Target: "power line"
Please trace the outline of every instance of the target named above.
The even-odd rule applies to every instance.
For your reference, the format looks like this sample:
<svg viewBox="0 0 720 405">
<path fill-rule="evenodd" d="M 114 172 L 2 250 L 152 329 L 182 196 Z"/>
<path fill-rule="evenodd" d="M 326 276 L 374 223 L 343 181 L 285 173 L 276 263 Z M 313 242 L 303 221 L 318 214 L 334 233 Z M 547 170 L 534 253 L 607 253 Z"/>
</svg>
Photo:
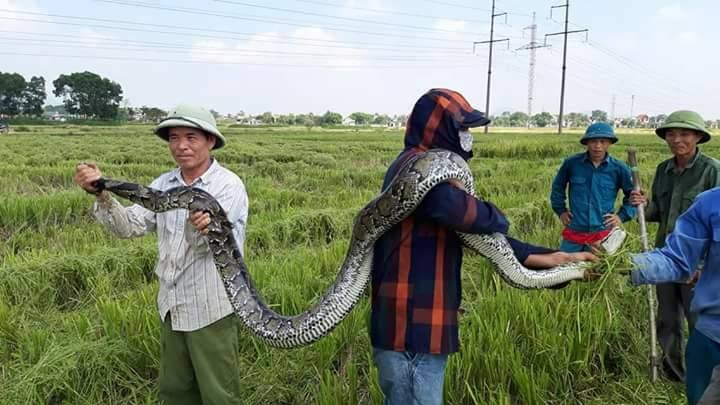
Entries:
<svg viewBox="0 0 720 405">
<path fill-rule="evenodd" d="M 592 76 L 588 77 L 577 74 L 577 71 L 568 71 L 568 77 L 575 80 L 572 82 L 572 86 L 578 86 L 594 92 L 592 93 L 604 97 L 609 97 L 614 95 L 616 92 L 609 87 L 600 87 L 592 83 L 597 83 L 597 73 L 602 73 L 603 71 L 599 70 L 596 72 L 587 72 Z M 665 100 L 669 99 L 669 97 L 646 97 L 645 100 L 652 99 L 652 101 L 643 103 L 648 106 L 648 110 L 653 109 L 653 108 L 659 111 L 672 109 L 672 105 L 664 101 Z M 626 86 L 619 87 L 615 89 L 621 93 L 628 94 L 629 92 L 639 90 L 638 89 L 633 90 Z M 663 90 L 655 85 L 651 90 L 646 91 L 647 95 L 652 91 Z M 552 49 L 548 49 L 551 53 L 555 53 Z M 610 74 L 608 69 L 606 69 L 605 73 Z M 584 65 L 580 64 L 577 66 L 581 67 Z M 598 67 L 598 69 L 603 69 L 604 68 Z"/>
<path fill-rule="evenodd" d="M 678 79 L 674 78 L 668 78 L 626 56 L 614 51 L 607 46 L 601 44 L 596 40 L 590 40 L 586 41 L 588 45 L 597 49 L 633 69 L 641 72 L 645 75 L 651 75 L 666 82 L 667 85 L 674 87 L 674 89 L 690 96 L 695 97 L 689 93 L 683 88 L 675 86 L 674 82 Z M 548 19 L 557 24 L 562 24 L 562 22 L 555 20 L 551 17 Z M 569 22 L 570 25 L 582 28 L 582 26 L 573 22 Z"/>
<path fill-rule="evenodd" d="M 411 68 L 420 68 L 437 69 L 437 63 L 425 65 L 410 65 L 406 64 L 398 65 L 341 65 L 319 64 L 314 65 L 306 64 L 282 64 L 239 62 L 201 61 L 154 58 L 121 57 L 109 56 L 87 55 L 51 54 L 44 54 L 0 51 L 0 55 L 39 57 L 68 58 L 75 59 L 93 59 L 119 61 L 148 62 L 155 62 L 179 64 L 231 65 L 273 67 L 306 68 L 334 69 L 348 70 L 389 68 L 387 69 L 398 68 L 404 69 Z M 474 65 L 443 65 L 444 69 L 453 69 L 476 68 Z"/>
<path fill-rule="evenodd" d="M 0 30 L 0 33 L 22 34 L 30 36 L 39 36 L 43 39 L 0 37 L 0 39 L 26 41 L 41 41 L 44 43 L 49 43 L 57 42 L 68 43 L 74 41 L 62 41 L 55 39 L 45 39 L 46 38 L 64 37 L 82 39 L 73 43 L 86 44 L 91 41 L 125 44 L 156 48 L 178 49 L 187 50 L 189 45 L 187 44 L 152 41 L 124 40 L 102 38 L 77 35 L 46 33 L 18 32 L 14 31 Z M 273 52 L 261 49 L 245 48 L 231 48 L 229 49 L 222 49 L 221 52 L 235 52 L 244 51 L 260 53 Z M 461 52 L 433 52 L 432 55 L 453 56 L 460 57 L 469 55 L 469 51 Z M 343 49 L 358 50 L 356 48 L 342 46 L 337 49 Z M 393 55 L 399 54 L 397 50 L 390 49 Z M 281 44 L 290 45 L 285 41 L 274 41 Z M 418 53 L 415 51 L 408 52 L 414 55 Z M 205 49 L 212 50 L 218 48 L 207 48 Z M 202 47 L 196 47 L 193 49 L 202 49 Z M 296 53 L 295 54 L 301 55 L 305 53 Z M 315 47 L 321 45 L 311 45 Z M 368 49 L 361 49 L 364 51 Z"/>
<path fill-rule="evenodd" d="M 567 75 L 568 79 L 576 79 L 578 82 L 572 82 L 573 86 L 577 86 L 582 88 L 594 95 L 606 94 L 607 89 L 593 84 L 594 82 L 578 75 L 572 71 L 568 71 Z M 550 71 L 551 67 L 543 65 L 536 65 L 536 73 L 545 78 L 544 82 L 547 83 L 556 79 L 555 71 Z M 546 48 L 553 54 L 555 54 L 551 48 Z"/>
<path fill-rule="evenodd" d="M 426 0 L 419 0 L 430 3 L 434 5 L 443 5 L 465 9 L 473 10 L 478 11 L 487 12 L 492 11 L 489 9 L 476 7 L 465 4 L 453 2 L 446 1 Z M 508 15 L 514 15 L 518 16 L 531 17 L 531 15 L 526 13 L 512 12 L 507 12 Z"/>
<path fill-rule="evenodd" d="M 622 74 L 612 70 L 612 67 L 598 65 L 583 58 L 568 55 L 569 59 L 575 62 L 580 69 L 586 69 L 596 80 L 598 76 L 602 76 L 615 83 L 618 91 L 626 93 L 629 91 L 642 92 L 641 89 L 651 89 L 645 93 L 655 92 L 666 97 L 676 97 L 677 94 L 661 86 L 657 86 L 655 81 L 646 75 L 639 75 L 636 73 L 624 71 Z M 643 85 L 644 81 L 648 85 Z"/>
<path fill-rule="evenodd" d="M 647 74 L 640 74 L 636 72 L 625 70 L 621 73 L 612 70 L 612 67 L 605 66 L 601 66 L 576 56 L 575 57 L 569 56 L 569 58 L 577 63 L 579 68 L 592 69 L 591 74 L 595 80 L 598 75 L 606 77 L 613 82 L 617 82 L 616 86 L 618 91 L 626 94 L 630 92 L 641 93 L 657 93 L 660 97 L 670 99 L 677 97 L 678 93 L 668 89 L 664 86 L 657 86 L 657 81 L 653 79 Z"/>
<path fill-rule="evenodd" d="M 612 93 L 610 88 L 599 85 L 594 73 L 590 73 L 589 77 L 578 74 L 577 70 L 574 71 L 568 70 L 567 74 L 568 88 L 581 88 L 590 95 L 593 99 L 602 99 L 611 97 Z M 501 66 L 496 66 L 495 70 L 512 71 L 521 74 L 527 71 L 527 67 L 523 69 L 521 64 L 515 63 L 515 59 L 520 59 L 520 55 L 516 52 L 509 52 L 514 58 L 503 58 Z M 548 83 L 555 80 L 555 74 L 548 65 L 540 64 L 536 64 L 536 75 L 540 78 L 542 83 Z M 651 110 L 663 111 L 672 109 L 670 105 L 664 102 L 667 98 L 656 98 L 645 97 L 646 102 L 644 104 L 648 106 L 648 111 Z M 551 48 L 547 48 L 549 52 L 554 55 L 559 54 Z M 505 49 L 499 51 L 509 53 Z M 620 91 L 626 91 L 622 87 Z M 646 100 L 652 99 L 651 102 Z"/>
<path fill-rule="evenodd" d="M 480 8 L 474 6 L 470 6 L 466 4 L 455 3 L 446 1 L 423 0 L 419 1 L 423 1 L 437 5 L 444 5 L 466 9 L 485 12 L 491 11 L 490 9 Z"/>
<path fill-rule="evenodd" d="M 37 39 L 15 38 L 0 37 L 0 41 L 18 41 L 22 43 L 23 47 L 28 46 L 47 46 L 49 42 L 54 47 L 63 47 L 128 51 L 132 51 L 179 54 L 187 54 L 188 50 L 186 46 L 172 46 L 144 45 L 130 44 L 125 46 L 101 45 L 88 44 L 87 41 L 71 41 L 47 39 Z M 276 56 L 332 57 L 355 59 L 359 57 L 364 57 L 367 55 L 337 54 L 302 52 L 243 49 L 224 49 L 202 48 L 194 48 L 189 52 L 207 55 L 209 56 L 214 55 L 223 56 L 227 55 L 242 56 L 261 56 L 265 55 Z M 376 55 L 371 58 L 375 60 L 400 61 L 435 61 L 440 60 L 437 58 L 419 56 L 421 57 L 398 57 L 390 55 Z M 442 56 L 442 60 L 448 59 L 448 56 Z M 461 57 L 455 54 L 455 58 Z"/>
<path fill-rule="evenodd" d="M 406 28 L 416 30 L 427 31 L 427 27 L 422 27 L 410 25 L 391 23 L 351 17 L 345 17 L 299 10 L 268 6 L 233 0 L 212 0 L 216 2 L 241 6 L 289 13 L 326 18 L 337 19 L 345 21 L 349 21 L 380 25 Z M 458 33 L 475 35 L 476 33 L 442 29 L 436 28 L 435 31 L 440 31 L 454 33 Z M 100 2 L 126 4 L 127 3 L 123 2 L 112 0 L 95 0 Z"/>
<path fill-rule="evenodd" d="M 0 9 L 0 12 L 5 12 L 34 15 L 47 17 L 86 21 L 109 22 L 115 24 L 122 24 L 146 27 L 158 27 L 179 30 L 185 30 L 193 32 L 193 34 L 174 31 L 163 31 L 155 29 L 141 29 L 126 27 L 118 27 L 103 25 L 82 23 L 84 24 L 59 21 L 32 19 L 0 16 L 0 19 L 28 22 L 33 22 L 60 25 L 74 26 L 137 32 L 144 32 L 177 35 L 190 35 L 207 38 L 218 39 L 249 39 L 272 38 L 263 42 L 278 42 L 276 36 L 253 33 L 183 26 L 181 27 L 152 23 L 141 23 L 124 20 L 102 19 L 98 18 L 29 12 Z M 296 36 L 291 39 L 319 43 L 323 46 L 328 43 L 343 44 L 352 44 L 370 47 L 378 43 L 373 42 L 357 41 L 346 41 L 301 37 Z M 413 48 L 420 49 L 459 50 L 466 50 L 467 48 L 425 45 L 397 44 L 397 49 Z M 222 34 L 223 36 L 203 34 L 208 32 Z M 387 46 L 375 49 L 393 49 Z M 466 44 L 468 41 L 453 41 Z M 238 36 L 229 38 L 228 34 Z M 300 43 L 304 45 L 311 45 L 306 43 Z"/>
<path fill-rule="evenodd" d="M 567 36 L 571 33 L 587 32 L 587 29 L 580 30 L 568 31 L 569 13 L 569 0 L 566 0 L 564 5 L 551 7 L 551 13 L 553 8 L 565 8 L 565 27 L 563 32 L 548 34 L 545 35 L 546 42 L 548 36 L 552 36 L 562 34 L 564 35 L 563 57 L 562 68 L 561 93 L 560 100 L 560 105 L 558 123 L 558 134 L 562 134 L 565 87 L 567 47 Z"/>
<path fill-rule="evenodd" d="M 609 98 L 616 92 L 610 87 L 606 87 L 600 84 L 603 80 L 597 80 L 597 72 L 587 72 L 590 76 L 580 75 L 578 69 L 575 70 L 568 70 L 567 75 L 569 88 L 580 88 L 587 92 L 595 99 L 602 99 Z M 670 110 L 678 106 L 673 106 L 664 101 L 670 99 L 666 97 L 654 97 L 646 96 L 643 103 L 648 111 L 653 110 L 660 112 Z M 536 67 L 536 72 L 543 83 L 547 83 L 556 78 L 548 65 L 538 64 Z M 627 94 L 629 93 L 628 87 L 618 87 L 619 92 Z M 559 55 L 553 48 L 546 49 L 553 55 Z M 521 73 L 521 68 L 510 69 Z M 516 53 L 512 53 L 514 57 L 520 57 Z M 654 86 L 653 90 L 661 90 Z M 574 59 L 569 54 L 568 59 Z M 581 63 L 578 67 L 584 67 Z M 651 94 L 649 89 L 646 93 Z M 507 58 L 504 62 L 508 62 Z"/>
<path fill-rule="evenodd" d="M 389 15 L 397 15 L 411 17 L 430 19 L 434 20 L 441 19 L 449 19 L 475 23 L 490 23 L 486 20 L 479 20 L 469 19 L 465 17 L 457 17 L 433 15 L 426 15 L 393 10 L 389 10 L 370 8 L 347 5 L 313 0 L 291 0 L 293 1 L 302 3 L 319 5 L 367 12 Z"/>
<path fill-rule="evenodd" d="M 528 99 L 527 110 L 528 117 L 527 124 L 527 128 L 530 128 L 530 123 L 532 114 L 533 100 L 534 82 L 536 59 L 536 50 L 539 48 L 548 47 L 548 44 L 541 44 L 536 41 L 537 24 L 535 22 L 535 13 L 533 13 L 532 22 L 530 26 L 524 29 L 531 29 L 531 42 L 516 50 L 530 50 L 530 56 L 528 76 Z"/>
<path fill-rule="evenodd" d="M 95 0 L 100 2 L 151 9 L 196 15 L 202 15 L 229 19 L 249 21 L 291 26 L 303 27 L 307 27 L 307 23 L 292 21 L 276 20 L 261 18 L 230 15 L 207 10 L 191 8 L 181 8 L 157 5 L 138 2 L 133 2 L 117 0 Z M 419 37 L 415 35 L 403 35 L 395 33 L 385 32 L 375 32 L 343 28 L 339 28 L 332 26 L 323 26 L 322 28 L 330 31 L 345 32 L 366 35 L 388 37 L 392 36 L 397 37 L 438 41 L 449 41 L 446 39 L 427 37 Z M 427 27 L 403 27 L 402 25 L 386 23 L 394 27 L 399 28 L 429 31 Z M 464 32 L 463 34 L 477 34 Z M 460 42 L 462 41 L 456 40 L 452 42 Z M 454 30 L 453 33 L 458 33 Z"/>
<path fill-rule="evenodd" d="M 473 49 L 476 44 L 489 44 L 488 73 L 486 95 L 486 103 L 485 112 L 488 117 L 490 116 L 490 112 L 489 108 L 490 102 L 491 77 L 492 67 L 492 62 L 493 46 L 495 42 L 500 42 L 507 41 L 509 45 L 509 39 L 507 38 L 497 40 L 493 39 L 494 35 L 494 18 L 505 15 L 507 19 L 507 13 L 503 13 L 495 14 L 495 0 L 492 0 L 491 22 L 490 29 L 490 41 L 485 41 L 473 42 Z M 489 129 L 489 125 L 485 125 L 484 132 L 488 133 Z"/>
<path fill-rule="evenodd" d="M 655 76 L 656 79 L 663 81 L 663 86 L 672 87 L 674 91 L 681 92 L 689 96 L 694 96 L 685 89 L 686 88 L 679 87 L 674 84 L 675 79 L 665 77 L 635 62 L 624 56 L 598 44 L 597 41 L 588 41 L 588 45 L 612 57 L 621 63 L 641 73 L 647 77 L 647 75 Z"/>
</svg>

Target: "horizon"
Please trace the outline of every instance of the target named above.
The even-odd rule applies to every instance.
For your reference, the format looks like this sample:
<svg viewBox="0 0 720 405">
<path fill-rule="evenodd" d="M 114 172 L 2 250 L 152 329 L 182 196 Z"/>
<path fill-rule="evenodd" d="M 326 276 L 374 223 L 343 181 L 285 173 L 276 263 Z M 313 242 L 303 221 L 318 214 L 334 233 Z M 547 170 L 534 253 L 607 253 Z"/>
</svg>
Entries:
<svg viewBox="0 0 720 405">
<path fill-rule="evenodd" d="M 158 107 L 165 110 L 188 100 L 225 114 L 243 111 L 256 115 L 269 111 L 280 114 L 334 111 L 346 116 L 356 111 L 406 116 L 419 96 L 432 87 L 450 87 L 463 93 L 475 108 L 484 112 L 487 72 L 487 45 L 478 44 L 473 54 L 473 42 L 489 40 L 490 0 L 475 4 L 462 0 L 444 2 L 397 0 L 349 0 L 338 3 L 308 0 L 282 0 L 260 3 L 217 0 L 197 5 L 190 1 L 150 3 L 126 0 L 89 0 L 62 4 L 45 0 L 0 0 L 2 54 L 9 55 L 2 71 L 46 78 L 47 104 L 56 105 L 62 101 L 52 95 L 52 81 L 61 74 L 89 70 L 120 84 L 129 105 Z M 569 30 L 589 29 L 587 42 L 583 33 L 569 35 L 565 111 L 589 114 L 595 108 L 615 117 L 668 114 L 677 109 L 696 109 L 707 121 L 720 118 L 719 82 L 711 79 L 720 56 L 710 50 L 720 31 L 711 21 L 720 11 L 720 4 L 706 0 L 681 3 L 642 1 L 630 3 L 611 0 L 600 8 L 587 4 L 571 2 Z M 502 16 L 495 20 L 495 39 L 509 38 L 509 45 L 501 43 L 494 45 L 490 115 L 519 111 L 527 113 L 529 53 L 518 49 L 530 42 L 531 13 L 536 11 L 537 43 L 544 43 L 545 35 L 563 30 L 564 9 L 549 10 L 557 2 L 534 0 L 497 0 L 497 13 L 507 12 L 507 24 Z M 561 35 L 546 38 L 551 47 L 537 49 L 533 112 L 558 113 L 562 44 Z"/>
</svg>

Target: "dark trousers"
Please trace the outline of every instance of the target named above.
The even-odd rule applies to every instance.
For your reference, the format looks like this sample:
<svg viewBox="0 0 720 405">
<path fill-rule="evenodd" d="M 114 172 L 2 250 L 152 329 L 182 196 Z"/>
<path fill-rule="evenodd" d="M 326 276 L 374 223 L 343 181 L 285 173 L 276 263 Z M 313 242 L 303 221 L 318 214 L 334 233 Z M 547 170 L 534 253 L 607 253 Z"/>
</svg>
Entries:
<svg viewBox="0 0 720 405">
<path fill-rule="evenodd" d="M 714 370 L 720 363 L 720 343 L 709 338 L 699 331 L 695 330 L 691 334 L 688 341 L 686 353 L 687 364 L 686 389 L 688 405 L 711 404 L 717 405 L 720 398 L 718 398 L 717 387 L 713 387 L 713 378 Z M 714 400 L 711 398 L 715 396 Z"/>
<path fill-rule="evenodd" d="M 697 404 L 700 405 L 715 405 L 720 404 L 720 366 L 715 366 L 712 373 L 709 383 L 700 399 Z"/>
<path fill-rule="evenodd" d="M 684 381 L 685 375 L 683 362 L 684 330 L 684 323 L 687 318 L 689 332 L 693 331 L 696 320 L 696 315 L 690 312 L 690 305 L 693 294 L 692 285 L 677 283 L 658 284 L 656 288 L 658 304 L 657 326 L 657 337 L 663 352 L 662 368 L 668 378 L 675 381 Z"/>
<path fill-rule="evenodd" d="M 161 403 L 168 405 L 235 405 L 241 403 L 240 378 L 242 368 L 240 363 L 238 335 L 239 321 L 233 313 L 207 326 L 192 332 L 173 331 L 169 314 L 163 323 L 161 331 L 161 350 L 159 384 L 159 394 Z"/>
</svg>

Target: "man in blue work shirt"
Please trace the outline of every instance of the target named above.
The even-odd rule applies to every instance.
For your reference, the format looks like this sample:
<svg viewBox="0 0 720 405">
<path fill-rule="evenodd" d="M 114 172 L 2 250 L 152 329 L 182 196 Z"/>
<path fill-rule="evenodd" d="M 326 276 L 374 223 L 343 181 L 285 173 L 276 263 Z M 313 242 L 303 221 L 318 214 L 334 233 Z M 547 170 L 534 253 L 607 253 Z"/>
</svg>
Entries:
<svg viewBox="0 0 720 405">
<path fill-rule="evenodd" d="M 632 256 L 633 270 L 631 274 L 631 281 L 633 285 L 679 282 L 690 279 L 704 259 L 704 269 L 697 282 L 691 305 L 691 311 L 697 314 L 697 321 L 688 341 L 686 349 L 686 362 L 687 367 L 685 375 L 686 389 L 689 405 L 696 405 L 709 383 L 714 367 L 720 364 L 720 186 L 699 194 L 692 206 L 678 218 L 673 231 L 667 238 L 665 246 L 646 253 Z"/>
<path fill-rule="evenodd" d="M 613 128 L 605 123 L 594 123 L 588 127 L 580 142 L 586 147 L 586 152 L 574 155 L 564 160 L 554 179 L 550 198 L 552 208 L 564 225 L 560 250 L 568 252 L 588 251 L 608 236 L 612 230 L 635 216 L 637 210 L 630 204 L 629 197 L 633 187 L 631 172 L 625 163 L 609 155 L 608 150 L 610 146 L 618 141 Z M 623 190 L 624 196 L 622 207 L 615 213 L 615 202 L 619 188 Z M 569 194 L 569 211 L 566 203 L 566 198 Z"/>
</svg>

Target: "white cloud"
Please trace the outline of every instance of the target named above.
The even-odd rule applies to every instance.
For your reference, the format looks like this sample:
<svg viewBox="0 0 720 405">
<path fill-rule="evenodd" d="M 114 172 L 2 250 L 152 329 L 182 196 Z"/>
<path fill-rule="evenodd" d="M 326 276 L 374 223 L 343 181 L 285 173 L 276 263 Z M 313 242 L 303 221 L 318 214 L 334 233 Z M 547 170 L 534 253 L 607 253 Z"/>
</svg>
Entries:
<svg viewBox="0 0 720 405">
<path fill-rule="evenodd" d="M 680 32 L 677 37 L 680 40 L 686 42 L 691 42 L 693 43 L 698 41 L 699 37 L 697 32 L 693 31 L 686 31 L 684 32 Z"/>
<path fill-rule="evenodd" d="M 114 39 L 111 36 L 103 34 L 91 29 L 84 28 L 79 35 L 81 37 L 79 40 L 88 46 L 95 47 L 103 45 L 108 45 L 104 42 Z"/>
<path fill-rule="evenodd" d="M 26 0 L 22 1 L 12 0 L 0 0 L 0 8 L 4 9 L 15 10 L 20 11 L 18 10 L 29 11 L 37 11 L 38 9 L 33 0 Z"/>
<path fill-rule="evenodd" d="M 384 8 L 381 0 L 349 0 L 345 3 L 345 7 L 350 8 L 367 8 L 377 10 L 383 10 Z"/>
<path fill-rule="evenodd" d="M 439 19 L 434 22 L 433 27 L 434 30 L 444 32 L 449 32 L 447 31 L 456 32 L 463 31 L 466 25 L 465 21 L 460 20 L 446 19 Z"/>
<path fill-rule="evenodd" d="M 435 34 L 448 40 L 452 40 L 452 41 L 461 39 L 463 35 L 463 32 L 466 26 L 466 22 L 461 20 L 449 19 L 437 19 L 432 23 L 432 28 L 435 32 Z"/>
<path fill-rule="evenodd" d="M 13 13 L 13 11 L 20 12 L 42 12 L 33 0 L 25 0 L 21 1 L 15 0 L 0 0 L 0 9 L 10 11 L 0 11 L 0 17 L 7 17 L 0 20 L 0 27 L 5 31 L 14 31 L 18 32 L 23 31 L 37 31 L 40 24 L 26 21 L 14 20 L 12 19 L 15 18 L 21 19 L 36 18 L 33 16 L 17 13 Z"/>
<path fill-rule="evenodd" d="M 687 9 L 683 7 L 679 4 L 674 4 L 661 7 L 657 12 L 657 17 L 667 20 L 674 20 L 676 21 L 689 19 L 691 17 L 691 13 Z"/>
<path fill-rule="evenodd" d="M 314 27 L 304 27 L 287 34 L 272 32 L 260 33 L 241 43 L 233 44 L 215 40 L 211 41 L 204 40 L 194 42 L 191 52 L 191 60 L 214 63 L 221 63 L 287 65 L 314 65 L 351 67 L 362 65 L 368 52 L 361 49 L 352 47 L 340 47 L 340 43 L 328 42 L 334 40 L 333 36 L 320 28 Z"/>
</svg>

